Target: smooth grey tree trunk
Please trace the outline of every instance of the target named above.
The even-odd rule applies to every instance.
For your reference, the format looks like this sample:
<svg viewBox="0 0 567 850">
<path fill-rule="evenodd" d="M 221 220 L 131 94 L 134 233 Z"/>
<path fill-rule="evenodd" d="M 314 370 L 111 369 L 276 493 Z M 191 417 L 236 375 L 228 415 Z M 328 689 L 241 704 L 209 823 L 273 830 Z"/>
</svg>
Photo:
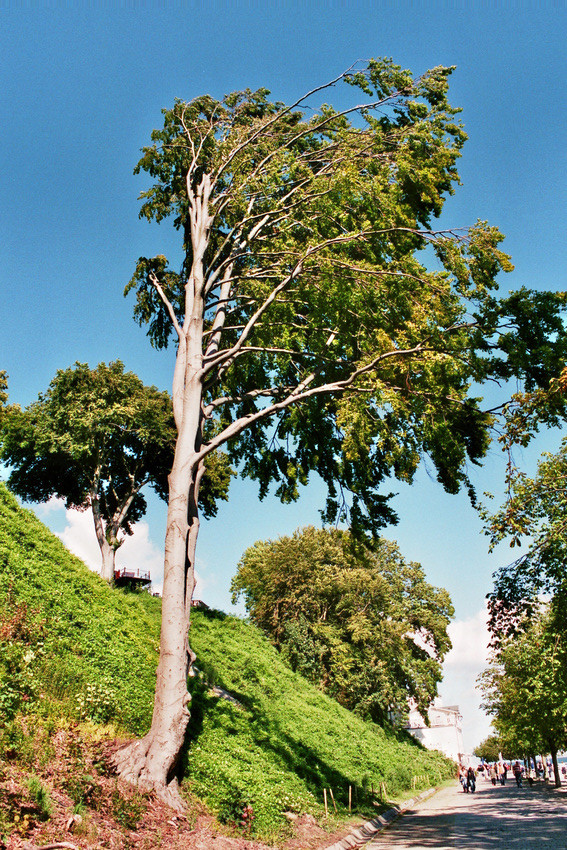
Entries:
<svg viewBox="0 0 567 850">
<path fill-rule="evenodd" d="M 195 659 L 188 642 L 191 601 L 194 588 L 194 559 L 199 526 L 198 508 L 199 486 L 205 463 L 196 457 L 201 447 L 203 423 L 202 414 L 203 311 L 203 258 L 207 243 L 210 220 L 208 212 L 208 178 L 205 174 L 201 187 L 201 195 L 192 205 L 194 217 L 192 221 L 193 263 L 186 285 L 186 312 L 183 327 L 172 317 L 178 336 L 178 345 L 172 392 L 173 409 L 178 433 L 172 470 L 169 476 L 169 495 L 165 551 L 160 648 L 152 724 L 146 736 L 123 747 L 114 756 L 114 765 L 122 778 L 156 794 L 178 812 L 184 809 L 175 772 L 190 717 L 189 705 L 191 698 L 187 688 L 190 666 Z"/>
</svg>

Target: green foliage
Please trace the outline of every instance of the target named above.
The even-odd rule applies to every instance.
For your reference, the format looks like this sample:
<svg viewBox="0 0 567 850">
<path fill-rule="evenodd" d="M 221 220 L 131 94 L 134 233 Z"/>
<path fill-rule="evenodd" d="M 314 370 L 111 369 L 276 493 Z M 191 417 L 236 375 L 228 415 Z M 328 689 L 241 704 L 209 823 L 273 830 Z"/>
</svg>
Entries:
<svg viewBox="0 0 567 850">
<path fill-rule="evenodd" d="M 112 816 L 120 825 L 129 830 L 135 830 L 141 817 L 147 809 L 147 796 L 135 791 L 129 794 L 122 793 L 117 787 L 113 791 L 111 798 L 111 806 Z"/>
<path fill-rule="evenodd" d="M 150 484 L 161 498 L 167 499 L 167 477 L 172 467 L 175 436 L 171 399 L 167 393 L 144 385 L 134 373 L 125 372 L 122 362 L 116 362 L 93 369 L 81 363 L 57 372 L 46 393 L 23 411 L 16 405 L 5 409 L 0 445 L 3 460 L 13 467 L 8 480 L 11 490 L 26 500 L 44 502 L 54 495 L 64 499 L 67 507 L 99 509 L 106 526 L 106 540 L 116 549 L 120 544 L 118 532 L 132 533 L 132 524 L 144 515 L 147 505 L 141 489 Z M 217 498 L 226 498 L 230 474 L 225 456 L 216 454 L 209 462 L 203 489 L 203 508 L 205 515 L 215 515 Z"/>
<path fill-rule="evenodd" d="M 235 819 L 241 806 L 250 805 L 255 816 L 254 829 L 258 835 L 274 834 L 283 826 L 283 811 L 321 813 L 323 787 L 332 787 L 341 815 L 346 815 L 349 783 L 358 802 L 361 816 L 371 813 L 369 790 L 384 781 L 390 797 L 412 788 L 412 776 L 426 774 L 432 784 L 453 774 L 453 765 L 437 753 L 425 751 L 403 732 L 397 733 L 361 719 L 318 690 L 284 663 L 279 653 L 256 628 L 237 619 L 212 612 L 192 612 L 192 645 L 197 653 L 203 679 L 193 681 L 192 717 L 188 731 L 190 742 L 184 770 L 188 787 L 231 821 Z M 208 677 L 238 700 L 240 706 L 210 693 L 205 685 Z"/>
<path fill-rule="evenodd" d="M 383 539 L 376 540 L 371 548 L 358 544 L 349 533 L 308 527 L 275 541 L 258 542 L 244 553 L 232 584 L 233 600 L 242 594 L 251 620 L 269 636 L 292 667 L 348 708 L 376 721 L 387 722 L 393 715 L 406 716 L 408 698 L 413 698 L 424 715 L 437 692 L 437 684 L 441 679 L 441 661 L 451 645 L 446 630 L 454 611 L 447 592 L 428 584 L 420 564 L 405 561 L 395 544 Z"/>
<path fill-rule="evenodd" d="M 15 606 L 10 616 L 3 615 L 0 607 L 0 720 L 7 721 L 12 720 L 21 706 L 32 704 L 37 696 L 37 690 L 33 672 L 34 664 L 43 656 L 43 624 L 33 621 L 25 602 Z"/>
<path fill-rule="evenodd" d="M 27 781 L 27 785 L 30 796 L 39 809 L 41 819 L 48 820 L 52 815 L 52 802 L 48 790 L 44 787 L 39 779 L 35 776 L 30 776 Z"/>
<path fill-rule="evenodd" d="M 76 703 L 76 712 L 78 717 L 82 720 L 90 720 L 98 724 L 103 724 L 108 722 L 117 715 L 116 695 L 112 687 L 106 684 L 97 682 L 87 684 L 83 692 L 78 695 Z"/>
<path fill-rule="evenodd" d="M 484 739 L 473 751 L 473 755 L 487 762 L 497 762 L 502 754 L 502 758 L 509 759 L 517 755 L 513 750 L 507 752 L 503 739 L 499 735 L 493 734 Z"/>
<path fill-rule="evenodd" d="M 493 723 L 506 749 L 518 753 L 555 752 L 567 746 L 567 647 L 563 618 L 558 624 L 553 605 L 541 607 L 521 633 L 503 639 L 494 655 L 493 664 L 480 678 L 485 702 L 483 707 L 494 716 Z"/>
<path fill-rule="evenodd" d="M 452 775 L 453 766 L 437 753 L 426 752 L 405 734 L 389 732 L 350 713 L 291 670 L 258 629 L 235 618 L 195 610 L 192 614 L 192 641 L 203 677 L 190 680 L 193 697 L 183 787 L 204 799 L 215 812 L 244 832 L 268 838 L 286 829 L 285 811 L 322 813 L 322 787 L 332 787 L 342 816 L 347 816 L 348 785 L 352 784 L 361 817 L 373 810 L 364 786 L 386 781 L 389 796 L 411 788 L 411 775 L 427 775 L 431 783 Z M 110 701 L 110 720 L 123 732 L 140 735 L 149 728 L 158 652 L 160 600 L 148 596 L 113 591 L 64 548 L 60 541 L 0 485 L 0 606 L 2 629 L 10 629 L 12 643 L 21 643 L 23 653 L 31 646 L 36 654 L 30 663 L 36 699 L 22 702 L 14 719 L 0 724 L 0 756 L 35 771 L 50 758 L 51 736 L 61 717 L 76 721 L 78 700 L 93 695 L 95 711 L 102 710 L 105 721 Z M 104 764 L 88 766 L 74 726 L 67 732 L 69 773 L 64 786 L 78 807 L 109 807 L 126 827 L 135 823 L 145 803 L 142 798 L 105 798 L 93 769 L 104 771 Z M 231 692 L 241 707 L 210 692 L 207 679 Z"/>
<path fill-rule="evenodd" d="M 62 545 L 31 512 L 22 509 L 0 483 L 0 626 L 3 635 L 12 635 L 0 642 L 0 673 L 14 693 L 12 713 L 26 703 L 33 703 L 34 709 L 48 715 L 51 706 L 70 717 L 76 716 L 78 705 L 91 706 L 96 718 L 110 720 L 132 733 L 143 733 L 149 726 L 158 650 L 160 601 L 148 595 L 114 593 Z M 103 687 L 111 688 L 114 695 L 111 700 L 101 691 Z"/>
<path fill-rule="evenodd" d="M 500 301 L 495 294 L 498 273 L 512 270 L 498 230 L 481 221 L 464 233 L 430 228 L 459 179 L 457 165 L 466 136 L 447 97 L 451 68 L 435 67 L 418 78 L 387 59 L 374 59 L 334 80 L 354 88 L 355 104 L 340 112 L 307 96 L 290 105 L 270 101 L 267 89 L 236 91 L 220 100 L 205 95 L 163 110 L 163 128 L 155 130 L 135 170 L 150 176 L 152 183 L 142 194 L 141 217 L 160 223 L 170 218 L 179 232 L 184 264 L 179 272 L 169 266 L 166 256 L 140 257 L 126 292 L 136 293 L 134 315 L 158 349 L 167 345 L 172 334 L 182 337 L 176 376 L 186 375 L 186 350 L 200 351 L 193 378 L 203 387 L 198 409 L 212 430 L 196 449 L 203 454 L 223 444 L 242 474 L 258 481 L 261 498 L 273 482 L 282 501 L 294 500 L 315 470 L 329 488 L 323 519 L 329 523 L 349 512 L 351 528 L 373 534 L 395 516 L 381 488 L 390 476 L 410 482 L 423 456 L 430 456 L 441 484 L 451 493 L 466 485 L 474 498 L 466 470 L 467 461 L 479 462 L 486 452 L 491 421 L 470 387 L 487 379 L 517 376 L 531 386 L 544 384 L 567 350 L 562 320 L 565 296 L 522 291 Z"/>
<path fill-rule="evenodd" d="M 7 385 L 8 377 L 6 372 L 0 369 L 0 418 L 2 415 L 2 409 L 7 400 L 8 396 L 7 391 Z"/>
<path fill-rule="evenodd" d="M 490 625 L 495 641 L 512 634 L 523 626 L 538 609 L 539 599 L 544 595 L 553 597 L 556 605 L 567 606 L 567 538 L 565 534 L 565 521 L 567 514 L 567 438 L 562 439 L 560 448 L 555 454 L 543 453 L 535 475 L 529 478 L 514 459 L 517 448 L 526 446 L 542 426 L 563 427 L 567 419 L 567 368 L 563 368 L 560 374 L 552 379 L 547 387 L 516 394 L 505 410 L 505 428 L 500 439 L 508 458 L 506 477 L 506 498 L 503 505 L 493 513 L 483 506 L 481 513 L 492 548 L 501 541 L 508 540 L 511 548 L 523 545 L 525 549 L 522 555 L 496 572 L 493 592 L 489 595 Z"/>
<path fill-rule="evenodd" d="M 491 628 L 497 640 L 513 633 L 535 613 L 542 595 L 552 596 L 556 605 L 567 606 L 567 538 L 565 534 L 565 521 L 567 514 L 567 439 L 564 439 L 557 454 L 545 453 L 539 461 L 536 474 L 532 479 L 515 466 L 509 465 L 507 481 L 508 493 L 505 504 L 491 516 L 485 510 L 484 515 L 493 544 L 508 538 L 512 547 L 527 542 L 527 551 L 510 564 L 498 570 L 493 591 L 490 595 Z"/>
</svg>

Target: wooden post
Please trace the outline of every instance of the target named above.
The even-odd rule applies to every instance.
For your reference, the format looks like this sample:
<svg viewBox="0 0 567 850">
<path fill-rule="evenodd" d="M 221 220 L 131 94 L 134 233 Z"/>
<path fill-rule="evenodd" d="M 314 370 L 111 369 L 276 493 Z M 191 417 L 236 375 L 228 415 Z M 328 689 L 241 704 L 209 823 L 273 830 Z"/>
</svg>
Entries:
<svg viewBox="0 0 567 850">
<path fill-rule="evenodd" d="M 351 812 L 352 808 L 352 786 L 350 785 L 349 784 L 348 801 L 349 812 Z"/>
<path fill-rule="evenodd" d="M 326 819 L 328 816 L 328 812 L 327 793 L 327 789 L 325 788 L 323 789 L 324 797 L 325 815 Z"/>
<path fill-rule="evenodd" d="M 332 788 L 329 789 L 333 804 L 335 813 L 337 812 L 337 808 L 336 805 Z"/>
</svg>

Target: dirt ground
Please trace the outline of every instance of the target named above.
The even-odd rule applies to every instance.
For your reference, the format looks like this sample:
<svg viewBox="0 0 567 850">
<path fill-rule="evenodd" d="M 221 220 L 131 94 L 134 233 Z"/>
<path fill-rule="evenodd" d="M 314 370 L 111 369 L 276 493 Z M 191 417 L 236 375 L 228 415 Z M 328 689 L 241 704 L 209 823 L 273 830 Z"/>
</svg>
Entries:
<svg viewBox="0 0 567 850">
<path fill-rule="evenodd" d="M 151 802 L 135 830 L 120 828 L 112 818 L 97 812 L 88 814 L 85 818 L 75 821 L 69 813 L 73 807 L 65 805 L 65 800 L 56 800 L 57 794 L 52 794 L 53 800 L 59 803 L 57 814 L 46 823 L 33 827 L 24 835 L 12 834 L 2 846 L 2 850 L 45 850 L 49 848 L 65 848 L 77 850 L 153 850 L 160 847 L 166 850 L 274 850 L 274 845 L 268 845 L 255 840 L 219 831 L 219 825 L 206 813 L 198 814 L 193 824 L 185 818 L 173 815 L 172 811 L 157 801 Z M 292 825 L 293 836 L 277 846 L 278 850 L 319 850 L 330 845 L 349 832 L 348 825 L 332 835 L 326 832 L 311 815 L 300 815 Z"/>
<path fill-rule="evenodd" d="M 220 825 L 196 800 L 189 806 L 186 816 L 177 815 L 160 801 L 139 794 L 129 786 L 120 786 L 115 776 L 103 769 L 110 749 L 105 743 L 97 747 L 85 746 L 78 731 L 71 729 L 56 735 L 48 764 L 34 763 L 23 769 L 16 755 L 0 764 L 0 833 L 12 833 L 0 841 L 0 850 L 54 850 L 61 847 L 70 850 L 175 850 L 275 850 L 317 850 L 329 846 L 351 830 L 347 823 L 337 832 L 330 834 L 310 814 L 296 815 L 289 813 L 289 837 L 275 846 L 244 836 L 241 830 Z M 48 793 L 49 817 L 42 809 L 41 799 L 30 790 L 29 779 L 34 774 Z"/>
</svg>

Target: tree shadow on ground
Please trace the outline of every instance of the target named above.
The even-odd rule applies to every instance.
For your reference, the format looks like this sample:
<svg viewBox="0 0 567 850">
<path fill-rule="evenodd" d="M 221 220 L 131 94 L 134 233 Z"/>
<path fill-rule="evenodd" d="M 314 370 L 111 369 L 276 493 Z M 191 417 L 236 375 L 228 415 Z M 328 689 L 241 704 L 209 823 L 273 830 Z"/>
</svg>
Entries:
<svg viewBox="0 0 567 850">
<path fill-rule="evenodd" d="M 361 762 L 358 776 L 347 775 L 330 762 L 321 749 L 306 743 L 298 734 L 290 734 L 277 719 L 269 715 L 262 709 L 260 701 L 250 696 L 231 691 L 232 695 L 242 702 L 244 710 L 221 698 L 211 696 L 207 686 L 201 681 L 192 688 L 191 718 L 188 728 L 180 765 L 180 777 L 187 774 L 191 746 L 197 742 L 203 731 L 205 715 L 228 736 L 242 732 L 245 728 L 257 749 L 271 753 L 282 769 L 296 775 L 304 782 L 307 789 L 319 800 L 323 801 L 323 788 L 332 789 L 337 804 L 348 807 L 350 785 L 353 807 L 361 817 L 372 817 L 385 807 L 378 796 L 379 782 L 385 780 L 394 785 L 394 778 L 390 768 L 381 776 L 365 776 L 365 765 Z M 329 795 L 329 807 L 333 803 Z M 375 790 L 373 794 L 372 782 Z"/>
<path fill-rule="evenodd" d="M 457 806 L 445 812 L 432 808 L 406 812 L 405 816 L 393 825 L 384 838 L 384 847 L 423 848 L 442 848 L 450 847 L 489 850 L 493 848 L 514 848 L 551 847 L 560 849 L 567 847 L 567 810 L 561 800 L 545 787 L 521 788 L 512 785 L 493 791 L 487 788 L 475 798 L 473 808 L 461 808 Z M 461 793 L 455 788 L 456 795 Z"/>
</svg>

